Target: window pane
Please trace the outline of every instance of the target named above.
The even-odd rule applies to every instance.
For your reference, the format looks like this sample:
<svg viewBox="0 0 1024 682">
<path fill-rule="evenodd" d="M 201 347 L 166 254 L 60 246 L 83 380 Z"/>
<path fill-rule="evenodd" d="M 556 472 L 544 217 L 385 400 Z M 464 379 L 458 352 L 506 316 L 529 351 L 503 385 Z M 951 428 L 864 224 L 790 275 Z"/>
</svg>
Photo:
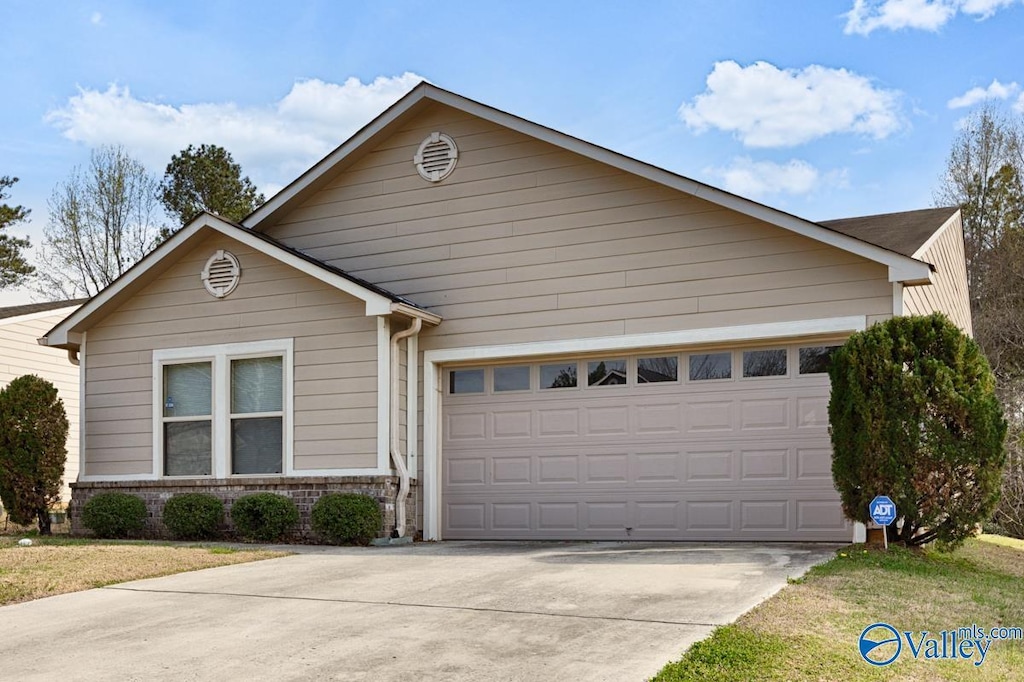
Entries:
<svg viewBox="0 0 1024 682">
<path fill-rule="evenodd" d="M 785 349 L 774 349 L 772 350 L 765 350 L 743 351 L 743 377 L 780 376 L 787 375 L 787 353 Z"/>
<path fill-rule="evenodd" d="M 211 422 L 207 420 L 187 422 L 172 422 L 164 424 L 164 474 L 168 476 L 208 476 L 212 474 L 211 463 L 212 458 L 211 443 Z"/>
<path fill-rule="evenodd" d="M 473 369 L 471 370 L 452 370 L 449 375 L 450 389 L 450 394 L 480 393 L 484 392 L 484 369 Z"/>
<path fill-rule="evenodd" d="M 283 400 L 282 358 L 278 356 L 263 358 L 231 360 L 231 410 L 233 414 L 282 411 Z"/>
<path fill-rule="evenodd" d="M 530 390 L 530 366 L 518 366 L 516 367 L 497 367 L 493 369 L 494 381 L 494 388 L 495 392 L 509 391 Z"/>
<path fill-rule="evenodd" d="M 588 363 L 588 386 L 625 385 L 627 381 L 626 364 L 626 360 L 602 360 L 600 361 L 593 361 Z"/>
<path fill-rule="evenodd" d="M 675 382 L 678 378 L 678 357 L 674 356 L 652 358 L 641 358 L 637 360 L 637 383 Z"/>
<path fill-rule="evenodd" d="M 576 363 L 562 363 L 564 364 L 544 365 L 540 366 L 540 387 L 543 389 L 577 387 L 577 367 Z"/>
<path fill-rule="evenodd" d="M 689 380 L 694 381 L 724 379 L 731 379 L 732 361 L 732 352 L 720 352 L 705 354 L 694 354 L 689 356 Z"/>
<path fill-rule="evenodd" d="M 833 353 L 840 347 L 838 346 L 820 346 L 816 347 L 799 348 L 799 374 L 809 374 L 824 373 L 828 371 L 828 367 Z"/>
<path fill-rule="evenodd" d="M 163 399 L 164 403 L 163 416 L 168 417 L 199 416 L 207 416 L 211 414 L 212 372 L 210 361 L 209 362 L 189 363 L 164 365 Z"/>
<path fill-rule="evenodd" d="M 266 417 L 268 418 L 232 419 L 232 474 L 274 474 L 282 472 L 282 454 L 283 430 L 281 417 Z"/>
</svg>

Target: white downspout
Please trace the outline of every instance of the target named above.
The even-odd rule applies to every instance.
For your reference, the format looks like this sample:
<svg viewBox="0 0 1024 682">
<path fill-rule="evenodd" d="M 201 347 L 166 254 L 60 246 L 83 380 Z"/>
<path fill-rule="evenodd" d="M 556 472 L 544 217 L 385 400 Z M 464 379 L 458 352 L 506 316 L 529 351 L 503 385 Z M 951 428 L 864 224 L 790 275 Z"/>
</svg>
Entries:
<svg viewBox="0 0 1024 682">
<path fill-rule="evenodd" d="M 399 345 L 402 340 L 418 334 L 422 327 L 422 319 L 416 317 L 409 327 L 392 335 L 391 340 L 391 370 L 390 441 L 390 448 L 391 458 L 399 474 L 400 480 L 400 487 L 396 502 L 396 529 L 397 537 L 404 537 L 406 528 L 406 514 L 405 503 L 408 496 L 410 485 L 410 474 L 400 447 L 400 416 L 399 412 L 400 388 L 400 354 Z M 408 387 L 407 390 L 417 390 L 416 387 Z"/>
</svg>

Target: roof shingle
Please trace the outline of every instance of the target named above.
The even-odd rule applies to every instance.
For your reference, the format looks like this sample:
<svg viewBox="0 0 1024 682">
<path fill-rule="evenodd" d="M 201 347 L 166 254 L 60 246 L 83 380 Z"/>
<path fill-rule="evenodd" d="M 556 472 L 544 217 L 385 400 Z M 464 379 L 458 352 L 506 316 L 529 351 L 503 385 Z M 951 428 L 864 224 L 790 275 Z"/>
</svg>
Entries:
<svg viewBox="0 0 1024 682">
<path fill-rule="evenodd" d="M 820 225 L 843 234 L 881 247 L 912 258 L 915 252 L 957 211 L 957 207 L 936 208 L 824 221 L 818 221 Z"/>
</svg>

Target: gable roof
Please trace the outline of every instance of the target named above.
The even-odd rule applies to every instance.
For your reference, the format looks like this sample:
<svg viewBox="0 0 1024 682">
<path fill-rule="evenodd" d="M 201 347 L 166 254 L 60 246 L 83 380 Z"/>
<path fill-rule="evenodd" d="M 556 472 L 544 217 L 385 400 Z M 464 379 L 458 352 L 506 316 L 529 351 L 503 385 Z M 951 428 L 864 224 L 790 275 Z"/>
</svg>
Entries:
<svg viewBox="0 0 1024 682">
<path fill-rule="evenodd" d="M 258 232 L 273 224 L 280 216 L 315 193 L 424 107 L 435 102 L 464 112 L 588 158 L 771 224 L 888 266 L 890 281 L 911 284 L 929 283 L 932 269 L 930 265 L 888 248 L 798 217 L 629 157 L 469 99 L 422 81 L 407 94 L 242 221 L 243 225 Z"/>
<path fill-rule="evenodd" d="M 18 317 L 67 308 L 79 305 L 83 303 L 88 299 L 77 299 L 35 303 L 0 308 L 0 320 L 6 320 L 10 318 Z"/>
<path fill-rule="evenodd" d="M 823 221 L 819 224 L 836 231 L 883 247 L 906 256 L 916 258 L 928 247 L 931 238 L 939 232 L 959 211 L 959 207 L 943 207 L 936 208 Z"/>
<path fill-rule="evenodd" d="M 67 348 L 77 348 L 80 344 L 80 333 L 90 326 L 90 322 L 106 314 L 103 310 L 108 304 L 117 304 L 148 283 L 147 273 L 159 274 L 168 268 L 173 261 L 170 256 L 190 248 L 201 234 L 211 231 L 219 232 L 365 302 L 365 315 L 385 315 L 397 312 L 422 319 L 429 324 L 440 324 L 440 317 L 395 294 L 318 260 L 267 235 L 255 232 L 240 225 L 210 213 L 203 212 L 70 315 L 39 340 L 39 344 Z"/>
</svg>

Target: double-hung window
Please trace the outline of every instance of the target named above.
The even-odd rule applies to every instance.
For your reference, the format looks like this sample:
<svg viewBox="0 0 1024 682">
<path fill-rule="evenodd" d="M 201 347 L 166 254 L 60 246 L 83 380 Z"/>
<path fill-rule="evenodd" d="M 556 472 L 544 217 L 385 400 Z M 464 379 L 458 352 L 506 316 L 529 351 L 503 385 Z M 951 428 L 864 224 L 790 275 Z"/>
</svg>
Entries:
<svg viewBox="0 0 1024 682">
<path fill-rule="evenodd" d="M 154 416 L 159 415 L 159 425 L 154 434 L 154 454 L 157 468 L 166 477 L 215 477 L 272 475 L 287 472 L 290 453 L 290 424 L 292 340 L 285 340 L 154 351 L 155 402 Z"/>
</svg>

